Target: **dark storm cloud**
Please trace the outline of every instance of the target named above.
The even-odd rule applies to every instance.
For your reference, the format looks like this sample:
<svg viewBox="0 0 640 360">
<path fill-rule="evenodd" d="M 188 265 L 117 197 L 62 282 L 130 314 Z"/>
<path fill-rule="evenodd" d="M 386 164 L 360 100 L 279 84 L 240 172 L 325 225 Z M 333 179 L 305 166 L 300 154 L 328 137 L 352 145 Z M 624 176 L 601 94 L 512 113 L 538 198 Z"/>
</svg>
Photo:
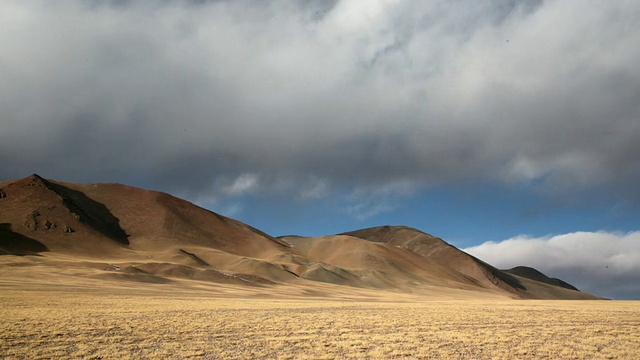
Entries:
<svg viewBox="0 0 640 360">
<path fill-rule="evenodd" d="M 3 180 L 38 172 L 48 177 L 74 181 L 118 181 L 184 194 L 193 199 L 269 191 L 294 191 L 300 198 L 331 195 L 332 189 L 352 189 L 356 208 L 366 194 L 405 194 L 425 186 L 451 181 L 496 181 L 537 186 L 561 192 L 610 186 L 632 199 L 640 173 L 640 76 L 636 66 L 640 53 L 640 5 L 633 1 L 487 1 L 245 1 L 165 1 L 152 4 L 140 1 L 83 2 L 6 1 L 0 4 L 0 65 L 0 157 Z"/>
</svg>

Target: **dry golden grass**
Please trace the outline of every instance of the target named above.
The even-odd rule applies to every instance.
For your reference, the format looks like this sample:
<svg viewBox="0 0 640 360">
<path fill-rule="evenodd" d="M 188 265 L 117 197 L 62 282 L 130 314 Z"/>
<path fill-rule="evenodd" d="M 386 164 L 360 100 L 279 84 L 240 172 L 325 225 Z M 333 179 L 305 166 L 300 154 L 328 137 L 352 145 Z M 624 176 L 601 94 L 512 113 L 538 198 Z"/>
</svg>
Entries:
<svg viewBox="0 0 640 360">
<path fill-rule="evenodd" d="M 504 300 L 406 301 L 402 302 L 382 301 L 373 302 L 292 298 L 212 298 L 203 293 L 146 293 L 128 294 L 121 290 L 24 290 L 5 287 L 0 293 L 0 359 L 74 358 L 111 359 L 175 359 L 198 358 L 212 359 L 251 358 L 296 359 L 372 358 L 441 359 L 640 359 L 640 302 L 594 301 L 528 301 Z"/>
</svg>

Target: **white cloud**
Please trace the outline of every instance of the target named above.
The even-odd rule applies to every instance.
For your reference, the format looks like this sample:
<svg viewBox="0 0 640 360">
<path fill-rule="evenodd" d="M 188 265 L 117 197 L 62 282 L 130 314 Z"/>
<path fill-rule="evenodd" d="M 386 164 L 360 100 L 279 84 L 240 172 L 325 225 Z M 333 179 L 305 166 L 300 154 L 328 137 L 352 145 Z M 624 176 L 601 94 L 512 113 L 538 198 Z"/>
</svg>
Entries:
<svg viewBox="0 0 640 360">
<path fill-rule="evenodd" d="M 326 196 L 330 193 L 330 186 L 326 180 L 315 177 L 311 177 L 304 187 L 302 189 L 300 194 L 298 198 L 303 201 L 309 201 L 322 198 Z"/>
<path fill-rule="evenodd" d="M 229 196 L 238 196 L 247 194 L 252 192 L 256 190 L 259 185 L 259 176 L 255 174 L 242 174 L 235 179 L 230 185 L 224 188 L 224 193 Z"/>
<path fill-rule="evenodd" d="M 557 277 L 570 283 L 582 290 L 601 296 L 617 298 L 640 298 L 640 232 L 622 233 L 598 232 L 576 232 L 560 235 L 537 238 L 521 236 L 498 242 L 486 242 L 480 245 L 463 250 L 499 268 L 506 269 L 518 266 L 531 266 L 551 277 Z"/>
</svg>

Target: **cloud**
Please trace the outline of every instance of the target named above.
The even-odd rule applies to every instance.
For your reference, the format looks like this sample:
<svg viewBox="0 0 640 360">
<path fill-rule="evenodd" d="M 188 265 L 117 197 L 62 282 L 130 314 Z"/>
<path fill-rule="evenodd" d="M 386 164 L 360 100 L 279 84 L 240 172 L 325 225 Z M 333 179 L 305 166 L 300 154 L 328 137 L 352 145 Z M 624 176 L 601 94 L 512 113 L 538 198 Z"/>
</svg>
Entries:
<svg viewBox="0 0 640 360">
<path fill-rule="evenodd" d="M 1 47 L 0 52 L 0 158 L 3 179 L 18 178 L 34 172 L 69 181 L 117 181 L 182 194 L 195 198 L 282 191 L 304 201 L 338 194 L 381 191 L 397 182 L 409 182 L 418 188 L 452 182 L 492 181 L 509 184 L 532 184 L 555 195 L 586 194 L 595 187 L 609 189 L 621 198 L 640 203 L 635 187 L 640 173 L 639 73 L 640 39 L 637 23 L 640 7 L 636 2 L 498 0 L 487 2 L 430 0 L 426 1 L 259 1 L 245 0 L 136 2 L 132 1 L 93 2 L 81 1 L 48 2 L 11 0 L 0 3 Z"/>
<path fill-rule="evenodd" d="M 601 296 L 622 299 L 627 298 L 640 299 L 640 232 L 622 233 L 598 232 L 577 232 L 560 235 L 537 238 L 521 236 L 498 242 L 487 242 L 477 246 L 464 249 L 468 253 L 504 270 L 517 266 L 531 266 L 543 272 L 548 276 L 562 279 L 585 291 Z"/>
<path fill-rule="evenodd" d="M 222 189 L 226 195 L 233 196 L 237 196 L 246 194 L 256 190 L 255 189 L 259 186 L 259 177 L 254 174 L 242 174 L 233 181 L 232 184 Z"/>
<path fill-rule="evenodd" d="M 311 176 L 306 183 L 302 181 L 300 195 L 298 196 L 298 200 L 306 201 L 310 201 L 323 198 L 328 194 L 330 186 L 327 181 L 319 178 Z"/>
<path fill-rule="evenodd" d="M 396 199 L 410 196 L 416 192 L 416 185 L 409 181 L 399 181 L 383 186 L 361 187 L 346 196 L 345 213 L 358 220 L 362 221 L 383 213 L 395 210 L 398 206 Z"/>
</svg>

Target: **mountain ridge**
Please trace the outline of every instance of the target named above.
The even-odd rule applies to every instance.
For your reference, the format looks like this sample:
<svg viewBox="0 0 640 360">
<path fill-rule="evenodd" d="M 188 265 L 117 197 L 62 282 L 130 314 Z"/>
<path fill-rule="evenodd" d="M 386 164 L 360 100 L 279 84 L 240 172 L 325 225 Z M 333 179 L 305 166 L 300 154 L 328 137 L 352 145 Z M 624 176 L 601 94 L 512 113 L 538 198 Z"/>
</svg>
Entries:
<svg viewBox="0 0 640 360">
<path fill-rule="evenodd" d="M 576 287 L 560 279 L 556 278 L 551 278 L 547 276 L 538 270 L 534 268 L 525 266 L 517 266 L 510 269 L 502 270 L 504 272 L 537 281 L 573 290 L 579 291 Z"/>
<path fill-rule="evenodd" d="M 416 229 L 404 226 L 383 226 L 312 238 L 299 236 L 274 237 L 248 225 L 203 208 L 168 194 L 119 184 L 78 184 L 45 179 L 35 174 L 20 180 L 0 182 L 0 260 L 19 254 L 26 263 L 37 254 L 39 263 L 71 268 L 82 276 L 113 281 L 127 280 L 163 283 L 179 281 L 193 283 L 249 285 L 258 288 L 284 286 L 312 288 L 319 283 L 365 289 L 406 293 L 435 293 L 439 291 L 459 291 L 515 298 L 551 298 L 588 299 L 596 297 L 577 291 L 564 281 L 533 276 L 534 272 L 502 271 L 458 249 L 441 239 Z"/>
</svg>

